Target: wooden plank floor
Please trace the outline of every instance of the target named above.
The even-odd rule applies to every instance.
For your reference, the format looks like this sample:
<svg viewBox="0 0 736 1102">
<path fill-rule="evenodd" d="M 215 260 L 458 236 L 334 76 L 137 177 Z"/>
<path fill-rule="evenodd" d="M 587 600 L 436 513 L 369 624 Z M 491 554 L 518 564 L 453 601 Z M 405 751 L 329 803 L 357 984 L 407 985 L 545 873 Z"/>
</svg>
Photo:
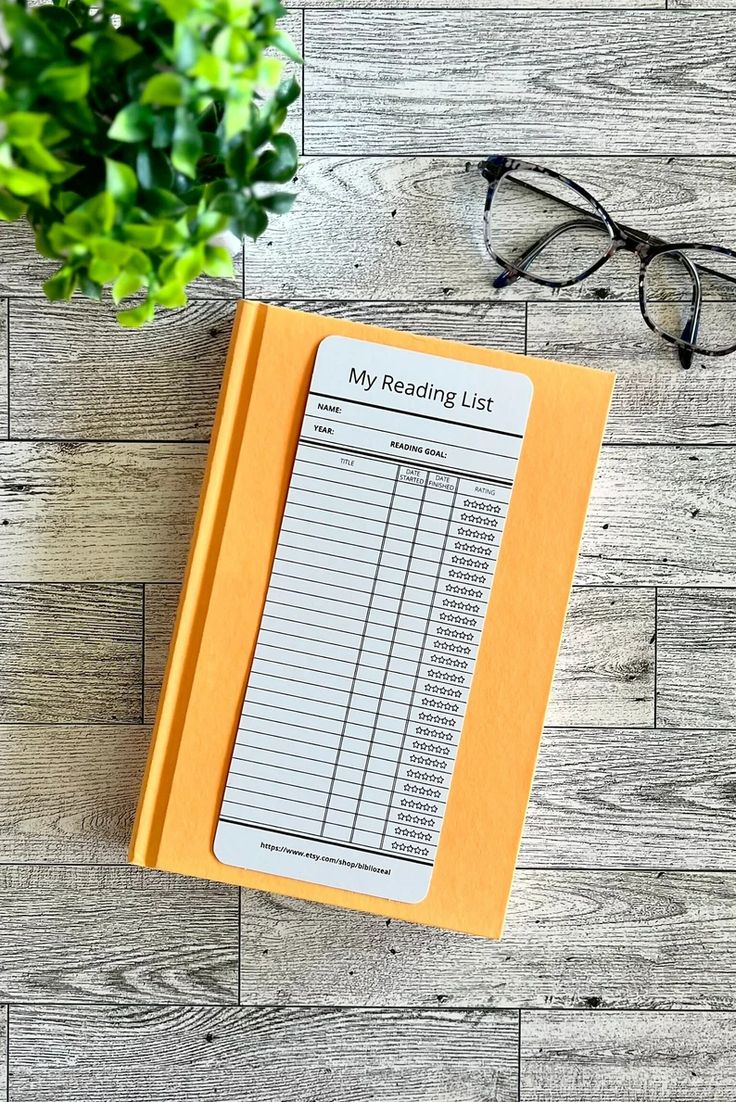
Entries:
<svg viewBox="0 0 736 1102">
<path fill-rule="evenodd" d="M 295 210 L 245 250 L 234 281 L 199 280 L 190 306 L 137 334 L 118 330 L 106 305 L 46 303 L 39 287 L 48 270 L 22 224 L 0 228 L 0 418 L 0 1102 L 205 1102 L 421 1102 L 735 1102 L 736 1087 L 736 358 L 698 361 L 687 372 L 643 324 L 636 301 L 636 268 L 621 255 L 589 281 L 557 296 L 522 282 L 496 293 L 482 242 L 483 187 L 473 168 L 479 156 L 501 150 L 537 159 L 581 180 L 626 222 L 674 238 L 736 243 L 736 77 L 732 61 L 735 0 L 310 0 L 288 20 L 306 56 L 305 95 L 289 124 L 304 148 Z M 310 310 L 617 370 L 619 377 L 577 573 L 504 940 L 500 944 L 125 867 L 125 849 L 164 664 L 236 297 L 245 294 Z"/>
</svg>

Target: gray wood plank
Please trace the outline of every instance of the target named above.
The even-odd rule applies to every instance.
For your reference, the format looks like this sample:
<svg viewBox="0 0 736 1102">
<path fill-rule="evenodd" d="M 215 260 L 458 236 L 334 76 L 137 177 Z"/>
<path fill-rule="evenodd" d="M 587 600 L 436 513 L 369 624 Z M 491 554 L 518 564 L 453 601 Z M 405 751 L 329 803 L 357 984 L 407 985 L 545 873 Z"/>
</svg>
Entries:
<svg viewBox="0 0 736 1102">
<path fill-rule="evenodd" d="M 284 132 L 290 134 L 294 139 L 300 152 L 303 152 L 303 101 L 301 96 L 290 106 L 284 128 Z M 290 10 L 280 23 L 280 27 L 291 36 L 302 55 L 304 51 L 303 30 L 304 21 L 301 7 Z M 282 71 L 282 81 L 293 75 L 298 79 L 302 88 L 304 84 L 304 75 L 301 67 L 287 60 Z M 283 55 L 270 51 L 273 55 L 284 61 Z"/>
<path fill-rule="evenodd" d="M 683 13 L 675 20 L 665 12 L 610 11 L 603 21 L 596 12 L 519 12 L 451 11 L 305 11 L 305 52 L 308 68 L 305 120 L 305 153 L 360 153 L 451 152 L 483 155 L 495 149 L 513 153 L 723 153 L 730 149 L 733 85 L 727 58 L 736 25 L 730 13 Z M 651 63 L 653 49 L 657 56 L 656 68 Z"/>
<path fill-rule="evenodd" d="M 499 269 L 486 252 L 483 235 L 483 207 L 487 187 L 475 168 L 478 160 L 463 149 L 461 157 L 423 156 L 307 157 L 300 167 L 297 186 L 298 200 L 287 218 L 274 221 L 260 241 L 246 244 L 246 292 L 253 297 L 458 301 L 552 300 L 559 301 L 637 300 L 638 261 L 621 253 L 587 281 L 557 293 L 524 279 L 500 292 L 491 286 Z M 671 240 L 689 240 L 726 244 L 736 241 L 736 161 L 732 158 L 570 156 L 541 158 L 539 162 L 582 183 L 616 219 Z M 482 150 L 484 156 L 498 150 L 489 139 Z M 534 149 L 527 154 L 538 160 Z"/>
<path fill-rule="evenodd" d="M 144 684 L 144 721 L 149 724 L 154 722 L 180 594 L 180 587 L 176 585 L 147 585 L 145 591 Z"/>
<path fill-rule="evenodd" d="M 635 589 L 594 589 L 573 591 L 547 715 L 547 724 L 562 726 L 636 726 L 650 725 L 653 717 L 654 685 L 653 647 L 654 617 L 654 591 Z M 153 722 L 179 596 L 178 586 L 146 586 L 145 687 L 145 722 Z"/>
<path fill-rule="evenodd" d="M 243 1102 L 358 1102 L 367 1099 L 384 1102 L 517 1102 L 517 1017 L 515 1013 L 433 1011 L 353 1010 L 338 1012 L 310 1009 L 118 1008 L 88 1007 L 12 1007 L 10 1053 L 13 1102 L 107 1102 L 112 1096 L 119 1102 L 214 1102 L 226 1097 Z"/>
<path fill-rule="evenodd" d="M 0 517 L 8 522 L 3 531 L 2 572 L 12 580 L 36 579 L 178 581 L 186 557 L 205 454 L 205 445 L 0 443 L 0 461 L 5 479 L 0 500 Z M 736 577 L 736 550 L 729 534 L 736 521 L 736 478 L 732 450 L 727 447 L 616 447 L 604 449 L 595 486 L 577 574 L 578 582 L 648 585 L 656 583 L 730 585 Z"/>
<path fill-rule="evenodd" d="M 654 712 L 654 631 L 655 619 L 654 592 L 650 590 L 593 588 L 586 590 L 574 590 L 571 596 L 546 719 L 550 726 L 647 726 L 652 724 Z"/>
<path fill-rule="evenodd" d="M 486 347 L 490 344 L 497 348 L 523 354 L 525 346 L 525 306 L 519 302 L 472 302 L 450 301 L 432 302 L 356 301 L 277 299 L 272 301 L 278 305 L 368 324 Z"/>
<path fill-rule="evenodd" d="M 0 677 L 4 686 L 0 699 L 0 722 L 73 722 L 128 723 L 141 721 L 142 645 L 142 590 L 140 586 L 35 585 L 0 584 Z"/>
<path fill-rule="evenodd" d="M 696 358 L 691 370 L 683 370 L 672 347 L 655 336 L 644 323 L 638 304 L 620 303 L 581 304 L 560 302 L 553 304 L 530 303 L 528 314 L 528 353 L 614 371 L 617 377 L 605 439 L 617 443 L 736 443 L 736 357 Z"/>
<path fill-rule="evenodd" d="M 9 363 L 8 358 L 9 354 L 8 335 L 8 315 L 9 305 L 7 300 L 0 299 L 0 439 L 6 439 L 8 435 L 9 411 L 8 399 L 9 391 Z"/>
<path fill-rule="evenodd" d="M 234 304 L 212 301 L 191 303 L 185 310 L 162 313 L 152 325 L 134 332 L 119 329 L 110 308 L 100 304 L 50 304 L 42 300 L 19 300 L 12 303 L 13 348 L 11 368 L 12 437 L 17 439 L 202 440 L 209 437 L 234 315 Z M 421 304 L 407 308 L 395 303 L 346 303 L 292 302 L 293 307 L 461 340 L 484 345 L 490 336 L 498 347 L 524 352 L 525 313 L 523 303 L 476 304 L 472 303 Z"/>
<path fill-rule="evenodd" d="M 711 727 L 730 731 L 732 751 L 736 744 L 733 729 L 736 725 L 736 593 L 732 590 L 707 590 L 662 589 L 658 594 L 658 686 L 657 711 L 659 723 L 664 727 Z"/>
<path fill-rule="evenodd" d="M 195 514 L 207 447 L 199 444 L 140 444 L 0 443 L 0 521 L 2 537 L 0 575 L 14 581 L 58 580 L 83 581 L 178 581 L 183 570 Z"/>
<path fill-rule="evenodd" d="M 110 305 L 86 302 L 50 303 L 43 299 L 24 299 L 11 302 L 12 349 L 10 366 L 11 436 L 17 439 L 202 440 L 209 436 L 235 312 L 235 303 L 212 301 L 194 302 L 182 310 L 162 312 L 151 325 L 135 331 L 123 330 L 115 320 L 115 311 Z"/>
<path fill-rule="evenodd" d="M 0 993 L 12 1002 L 94 1001 L 194 1003 L 237 1003 L 238 921 L 238 889 L 132 868 L 1 866 L 0 871 L 0 910 L 4 917 L 4 935 L 0 945 Z"/>
<path fill-rule="evenodd" d="M 552 1008 L 736 1008 L 736 963 L 733 952 L 733 917 L 736 904 L 735 874 L 613 871 L 518 871 L 503 939 L 495 942 L 252 892 L 243 892 L 241 998 L 243 1004 L 446 1006 Z"/>
<path fill-rule="evenodd" d="M 509 10 L 537 9 L 546 8 L 564 10 L 580 8 L 589 9 L 631 8 L 660 9 L 665 8 L 665 0 L 518 0 L 517 4 L 508 0 L 453 0 L 452 10 L 480 9 Z M 422 9 L 433 8 L 448 8 L 447 0 L 368 0 L 302 0 L 301 6 L 307 9 L 314 8 L 328 9 L 371 8 L 389 9 L 396 8 Z M 675 6 L 675 0 L 670 0 L 670 7 Z M 703 6 L 722 6 L 715 4 L 711 5 L 704 2 Z"/>
<path fill-rule="evenodd" d="M 0 1006 L 0 1099 L 4 1102 L 9 1102 L 8 1097 L 8 1064 L 7 1059 L 8 1037 L 8 1026 L 9 1006 Z"/>
<path fill-rule="evenodd" d="M 719 1102 L 736 1097 L 736 1015 L 698 1012 L 671 1013 L 568 1013 L 553 1011 L 522 1014 L 521 1049 L 521 1096 L 525 1102 L 608 1102 L 613 1098 L 623 1102 L 703 1102 L 704 1098 Z"/>
<path fill-rule="evenodd" d="M 33 233 L 27 222 L 23 219 L 16 222 L 0 224 L 0 293 L 17 297 L 30 295 L 36 297 L 42 295 L 42 285 L 58 267 L 58 262 L 39 256 L 36 250 Z M 235 257 L 235 276 L 231 279 L 219 279 L 203 276 L 192 285 L 189 292 L 191 298 L 235 299 L 241 296 L 243 267 L 242 254 Z M 71 301 L 83 308 L 91 303 L 77 293 Z"/>
<path fill-rule="evenodd" d="M 704 585 L 727 586 L 736 582 L 736 545 L 731 535 L 736 525 L 736 466 L 732 447 L 604 447 L 592 496 L 576 574 L 578 583 Z"/>
<path fill-rule="evenodd" d="M 0 725 L 0 775 L 4 778 L 0 796 L 0 862 L 125 863 L 134 815 L 151 731 L 146 727 L 130 725 L 40 725 Z"/>
<path fill-rule="evenodd" d="M 729 870 L 735 868 L 736 836 L 734 738 L 731 731 L 703 731 L 628 729 L 547 729 L 543 736 L 519 857 L 521 867 L 562 866 Z"/>
</svg>

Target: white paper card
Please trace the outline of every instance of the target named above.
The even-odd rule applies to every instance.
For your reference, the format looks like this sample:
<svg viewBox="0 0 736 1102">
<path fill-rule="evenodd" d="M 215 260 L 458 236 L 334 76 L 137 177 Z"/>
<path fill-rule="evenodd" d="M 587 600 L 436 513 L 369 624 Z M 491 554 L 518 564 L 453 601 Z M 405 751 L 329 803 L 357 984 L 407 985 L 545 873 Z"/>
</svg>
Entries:
<svg viewBox="0 0 736 1102">
<path fill-rule="evenodd" d="M 318 349 L 271 576 L 214 843 L 216 858 L 230 865 L 403 902 L 420 902 L 429 889 L 477 654 L 532 395 L 532 384 L 526 375 L 332 335 Z"/>
</svg>

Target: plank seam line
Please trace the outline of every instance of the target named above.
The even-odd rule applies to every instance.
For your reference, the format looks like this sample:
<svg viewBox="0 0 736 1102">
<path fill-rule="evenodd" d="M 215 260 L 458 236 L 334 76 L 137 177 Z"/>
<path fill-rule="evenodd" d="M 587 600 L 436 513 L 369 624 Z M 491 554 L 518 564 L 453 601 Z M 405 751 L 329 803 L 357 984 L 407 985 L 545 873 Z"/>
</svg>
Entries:
<svg viewBox="0 0 736 1102">
<path fill-rule="evenodd" d="M 517 1102 L 522 1102 L 521 1072 L 522 1044 L 522 1009 L 519 1007 L 518 1012 L 517 1050 Z"/>
<path fill-rule="evenodd" d="M 141 584 L 141 660 L 140 683 L 140 724 L 142 727 L 145 723 L 145 692 L 146 646 L 146 586 L 145 582 Z"/>
</svg>

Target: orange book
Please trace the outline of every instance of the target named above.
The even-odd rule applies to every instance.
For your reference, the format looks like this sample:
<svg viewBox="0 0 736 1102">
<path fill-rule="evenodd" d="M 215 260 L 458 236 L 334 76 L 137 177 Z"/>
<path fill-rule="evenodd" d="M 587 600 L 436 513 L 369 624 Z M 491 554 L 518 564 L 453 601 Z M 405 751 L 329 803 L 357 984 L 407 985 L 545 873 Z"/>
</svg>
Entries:
<svg viewBox="0 0 736 1102">
<path fill-rule="evenodd" d="M 130 849 L 132 863 L 495 938 L 501 932 L 584 520 L 614 382 L 608 373 L 244 301 L 235 322 L 198 514 Z"/>
</svg>

